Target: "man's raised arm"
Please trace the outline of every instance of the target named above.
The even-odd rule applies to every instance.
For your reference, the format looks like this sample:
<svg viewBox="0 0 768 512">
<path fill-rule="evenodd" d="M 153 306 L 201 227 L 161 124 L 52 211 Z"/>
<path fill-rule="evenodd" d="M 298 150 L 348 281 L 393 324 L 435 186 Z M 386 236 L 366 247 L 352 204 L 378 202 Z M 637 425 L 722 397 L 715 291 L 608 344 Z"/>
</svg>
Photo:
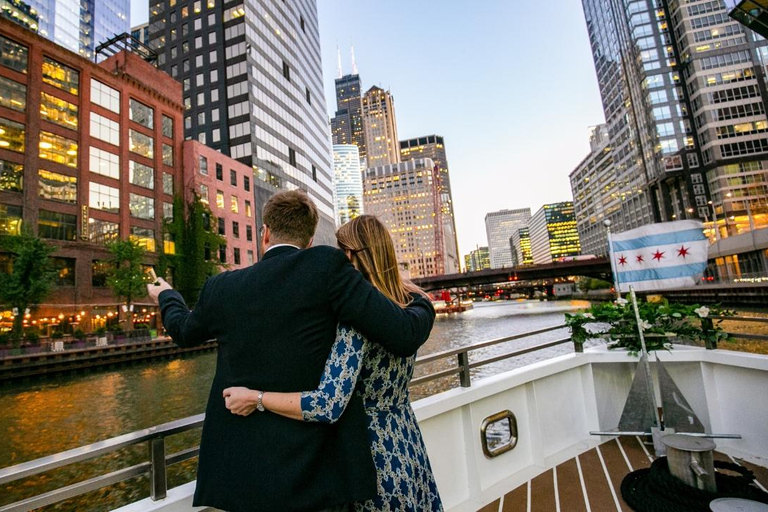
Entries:
<svg viewBox="0 0 768 512">
<path fill-rule="evenodd" d="M 163 325 L 175 343 L 183 347 L 195 346 L 204 343 L 212 338 L 203 319 L 203 301 L 208 282 L 203 286 L 198 303 L 198 307 L 191 311 L 189 309 L 180 293 L 172 289 L 170 285 L 161 278 L 155 283 L 149 283 L 148 288 L 150 297 L 160 305 Z"/>
</svg>

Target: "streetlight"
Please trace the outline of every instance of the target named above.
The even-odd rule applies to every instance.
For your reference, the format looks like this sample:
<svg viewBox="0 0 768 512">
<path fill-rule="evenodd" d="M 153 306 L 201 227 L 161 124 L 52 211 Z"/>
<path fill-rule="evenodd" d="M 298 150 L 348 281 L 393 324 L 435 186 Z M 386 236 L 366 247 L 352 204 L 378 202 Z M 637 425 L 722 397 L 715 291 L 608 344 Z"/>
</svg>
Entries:
<svg viewBox="0 0 768 512">
<path fill-rule="evenodd" d="M 713 229 L 715 233 L 715 237 L 718 242 L 720 241 L 720 237 L 719 230 L 717 226 L 717 217 L 715 207 L 712 201 L 711 200 L 707 202 L 710 206 L 712 211 L 713 219 Z"/>
</svg>

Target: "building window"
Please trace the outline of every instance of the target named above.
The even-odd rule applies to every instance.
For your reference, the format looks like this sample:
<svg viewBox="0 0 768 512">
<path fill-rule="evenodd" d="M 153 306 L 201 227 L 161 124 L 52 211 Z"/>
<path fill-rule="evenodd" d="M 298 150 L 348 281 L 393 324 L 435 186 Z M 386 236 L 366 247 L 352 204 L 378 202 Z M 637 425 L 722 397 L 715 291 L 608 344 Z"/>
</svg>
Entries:
<svg viewBox="0 0 768 512">
<path fill-rule="evenodd" d="M 215 165 L 216 179 L 220 181 L 223 181 L 223 168 L 221 164 L 220 163 L 216 163 Z"/>
<path fill-rule="evenodd" d="M 239 265 L 241 262 L 240 248 L 234 248 L 233 251 L 233 255 L 234 263 L 235 265 Z"/>
<path fill-rule="evenodd" d="M 230 181 L 232 186 L 237 186 L 237 174 L 235 170 L 230 170 Z"/>
<path fill-rule="evenodd" d="M 19 83 L 4 77 L 0 77 L 0 106 L 23 112 L 26 108 L 26 93 L 27 89 L 25 85 Z"/>
<path fill-rule="evenodd" d="M 133 99 L 130 99 L 129 104 L 129 119 L 149 129 L 153 129 L 153 121 L 154 109 L 139 102 Z"/>
<path fill-rule="evenodd" d="M 129 209 L 132 217 L 148 220 L 154 220 L 155 216 L 154 199 L 138 194 L 130 193 Z"/>
<path fill-rule="evenodd" d="M 296 161 L 296 153 L 294 149 L 293 148 L 289 148 L 289 164 L 295 167 L 297 162 Z"/>
<path fill-rule="evenodd" d="M 154 142 L 153 138 L 132 129 L 129 132 L 129 149 L 130 151 L 150 159 L 154 158 Z"/>
<path fill-rule="evenodd" d="M 163 219 L 167 221 L 173 221 L 174 218 L 173 203 L 164 202 L 162 203 L 163 207 Z"/>
<path fill-rule="evenodd" d="M 305 94 L 306 100 L 308 104 L 311 104 L 311 93 L 308 87 L 305 90 Z"/>
<path fill-rule="evenodd" d="M 222 263 L 226 263 L 227 260 L 226 255 L 226 249 L 227 249 L 226 245 L 220 245 L 219 248 L 219 261 Z"/>
<path fill-rule="evenodd" d="M 120 113 L 120 92 L 96 80 L 91 80 L 91 102 L 101 106 L 115 113 Z"/>
<path fill-rule="evenodd" d="M 173 146 L 166 144 L 162 144 L 162 156 L 163 164 L 169 166 L 174 166 L 174 155 Z"/>
<path fill-rule="evenodd" d="M 0 36 L 0 64 L 7 67 L 23 73 L 27 73 L 28 50 L 26 47 L 4 37 Z"/>
<path fill-rule="evenodd" d="M 302 31 L 306 33 L 305 25 L 305 21 L 303 17 L 304 16 L 300 16 L 300 27 Z"/>
<path fill-rule="evenodd" d="M 204 204 L 209 204 L 209 190 L 207 185 L 201 183 L 200 188 L 200 192 L 201 196 L 200 198 L 201 202 L 206 203 Z"/>
<path fill-rule="evenodd" d="M 216 204 L 218 208 L 223 209 L 224 209 L 224 195 L 222 191 L 218 190 L 217 189 L 216 196 Z"/>
<path fill-rule="evenodd" d="M 112 265 L 110 262 L 105 262 L 97 260 L 92 260 L 92 287 L 107 287 L 107 278 Z"/>
<path fill-rule="evenodd" d="M 253 239 L 253 229 L 251 225 L 246 225 L 246 240 L 248 241 L 252 241 Z"/>
<path fill-rule="evenodd" d="M 39 195 L 41 198 L 72 203 L 77 203 L 77 178 L 75 177 L 52 172 L 40 169 L 38 172 L 39 178 Z"/>
<path fill-rule="evenodd" d="M 23 192 L 23 165 L 10 162 L 4 160 L 0 160 L 0 191 L 17 192 Z M 2 233 L 1 228 L 0 233 Z"/>
<path fill-rule="evenodd" d="M 166 254 L 172 254 L 170 255 L 176 254 L 175 245 L 175 241 L 173 235 L 170 233 L 164 233 L 163 238 L 164 238 L 163 243 L 163 252 Z"/>
<path fill-rule="evenodd" d="M 93 182 L 90 182 L 89 187 L 89 207 L 115 213 L 119 212 L 119 206 L 120 202 L 119 193 L 120 193 L 119 189 Z"/>
<path fill-rule="evenodd" d="M 79 72 L 71 68 L 44 56 L 42 68 L 43 82 L 54 86 L 72 94 L 77 95 L 79 91 Z"/>
<path fill-rule="evenodd" d="M 249 176 L 244 176 L 243 179 L 244 190 L 246 191 L 250 191 L 250 180 Z"/>
<path fill-rule="evenodd" d="M 6 149 L 23 153 L 25 149 L 25 125 L 4 118 L 0 118 L 0 148 Z"/>
<path fill-rule="evenodd" d="M 162 115 L 162 135 L 169 138 L 173 138 L 173 120 L 170 116 Z"/>
<path fill-rule="evenodd" d="M 116 179 L 119 179 L 120 168 L 119 165 L 119 156 L 115 154 L 102 150 L 91 145 L 90 150 L 90 172 Z"/>
<path fill-rule="evenodd" d="M 77 227 L 77 216 L 61 213 L 48 211 L 41 209 L 38 215 L 38 235 L 42 238 L 72 241 L 76 241 Z"/>
<path fill-rule="evenodd" d="M 231 198 L 231 212 L 237 214 L 239 211 L 239 205 L 237 196 L 232 195 Z"/>
<path fill-rule="evenodd" d="M 220 217 L 217 219 L 218 223 L 218 234 L 221 235 L 225 235 L 226 231 L 225 228 L 226 222 L 224 218 Z"/>
<path fill-rule="evenodd" d="M 290 68 L 287 62 L 283 61 L 283 76 L 289 81 L 291 80 L 290 73 Z"/>
<path fill-rule="evenodd" d="M 131 229 L 130 239 L 149 252 L 156 252 L 156 244 L 154 236 L 154 229 L 143 228 L 134 226 Z"/>
<path fill-rule="evenodd" d="M 154 189 L 154 170 L 153 168 L 137 162 L 129 161 L 129 180 L 131 184 L 150 189 Z"/>
<path fill-rule="evenodd" d="M 115 146 L 120 146 L 120 132 L 119 123 L 91 111 L 90 116 L 90 136 L 109 143 Z"/>
<path fill-rule="evenodd" d="M 220 135 L 220 129 L 218 128 L 216 128 L 212 130 L 212 142 L 218 142 L 221 140 Z"/>
<path fill-rule="evenodd" d="M 317 182 L 317 170 L 315 165 L 312 165 L 311 170 L 312 168 L 312 177 L 313 181 Z"/>
<path fill-rule="evenodd" d="M 52 257 L 50 260 L 51 266 L 56 273 L 56 278 L 54 282 L 54 286 L 75 286 L 75 259 L 69 258 L 62 258 Z"/>
<path fill-rule="evenodd" d="M 173 195 L 174 191 L 174 178 L 172 174 L 163 172 L 163 192 L 169 195 Z"/>
<path fill-rule="evenodd" d="M 73 140 L 48 132 L 40 131 L 39 157 L 48 160 L 74 168 L 77 168 L 77 162 L 78 146 L 75 140 Z"/>
<path fill-rule="evenodd" d="M 201 155 L 198 159 L 199 161 L 199 170 L 200 174 L 204 175 L 208 175 L 208 163 L 207 158 Z"/>
<path fill-rule="evenodd" d="M 41 102 L 41 115 L 44 120 L 75 130 L 77 129 L 78 121 L 78 106 L 43 92 Z"/>
<path fill-rule="evenodd" d="M 248 250 L 247 253 L 247 262 L 250 266 L 251 265 L 254 263 L 254 253 L 252 250 Z"/>
<path fill-rule="evenodd" d="M 22 208 L 19 206 L 0 204 L 0 234 L 17 235 L 21 234 L 22 216 Z"/>
<path fill-rule="evenodd" d="M 104 245 L 119 239 L 119 224 L 117 223 L 91 218 L 89 218 L 88 223 L 89 227 L 88 228 L 89 240 L 93 243 Z"/>
<path fill-rule="evenodd" d="M 234 238 L 239 239 L 239 224 L 237 221 L 233 221 L 232 224 L 232 233 Z"/>
<path fill-rule="evenodd" d="M 247 200 L 245 202 L 245 213 L 246 217 L 251 218 L 252 216 L 251 202 Z"/>
</svg>

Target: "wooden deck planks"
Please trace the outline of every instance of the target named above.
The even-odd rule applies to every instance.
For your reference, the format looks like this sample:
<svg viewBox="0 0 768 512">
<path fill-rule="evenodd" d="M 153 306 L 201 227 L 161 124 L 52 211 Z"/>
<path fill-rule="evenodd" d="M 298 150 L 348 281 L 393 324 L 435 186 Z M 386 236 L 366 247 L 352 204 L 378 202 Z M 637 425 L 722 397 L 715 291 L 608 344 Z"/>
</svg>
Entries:
<svg viewBox="0 0 768 512">
<path fill-rule="evenodd" d="M 626 461 L 618 445 L 618 441 L 615 439 L 602 444 L 597 447 L 604 460 L 615 494 L 621 506 L 622 512 L 632 512 L 632 509 L 626 505 L 621 497 L 621 483 L 623 479 L 631 470 Z"/>
<path fill-rule="evenodd" d="M 617 442 L 621 445 L 632 467 L 632 471 L 651 467 L 651 461 L 643 448 L 643 445 L 641 445 L 642 439 L 632 436 L 623 436 L 617 438 Z M 652 456 L 652 447 L 649 451 Z"/>
<path fill-rule="evenodd" d="M 528 484 L 527 483 L 518 487 L 504 496 L 502 512 L 527 512 L 527 488 Z"/>
<path fill-rule="evenodd" d="M 604 512 L 616 510 L 616 504 L 611 493 L 611 491 L 596 450 L 592 449 L 578 456 L 581 466 L 586 488 L 588 498 L 592 510 L 597 511 Z"/>
<path fill-rule="evenodd" d="M 552 470 L 548 470 L 531 480 L 531 497 L 530 512 L 551 512 L 556 510 L 554 479 Z"/>
<path fill-rule="evenodd" d="M 581 484 L 575 459 L 571 459 L 557 466 L 557 485 L 560 507 L 562 511 L 575 512 L 586 512 L 587 508 L 584 501 L 584 495 Z"/>
<path fill-rule="evenodd" d="M 499 510 L 500 503 L 500 499 L 498 499 L 493 502 L 485 506 L 478 510 L 478 512 L 498 512 Z"/>
</svg>

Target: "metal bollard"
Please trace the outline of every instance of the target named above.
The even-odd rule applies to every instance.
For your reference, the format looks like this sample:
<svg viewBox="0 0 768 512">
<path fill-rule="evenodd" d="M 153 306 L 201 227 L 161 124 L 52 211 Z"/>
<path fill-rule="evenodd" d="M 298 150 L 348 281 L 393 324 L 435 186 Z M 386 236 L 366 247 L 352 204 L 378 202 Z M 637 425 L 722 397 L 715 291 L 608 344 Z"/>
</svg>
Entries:
<svg viewBox="0 0 768 512">
<path fill-rule="evenodd" d="M 714 442 L 709 439 L 678 434 L 663 436 L 660 441 L 667 447 L 667 456 L 670 473 L 674 476 L 690 486 L 713 493 L 717 491 L 716 486 L 713 456 L 713 452 L 716 446 Z"/>
</svg>

